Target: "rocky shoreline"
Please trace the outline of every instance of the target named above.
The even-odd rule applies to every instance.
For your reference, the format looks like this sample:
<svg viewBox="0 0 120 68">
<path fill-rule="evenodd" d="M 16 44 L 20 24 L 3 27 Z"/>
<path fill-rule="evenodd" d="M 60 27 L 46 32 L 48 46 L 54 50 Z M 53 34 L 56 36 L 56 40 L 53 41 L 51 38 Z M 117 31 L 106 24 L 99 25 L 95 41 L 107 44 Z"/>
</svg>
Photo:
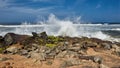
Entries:
<svg viewBox="0 0 120 68">
<path fill-rule="evenodd" d="M 34 32 L 32 32 L 32 34 L 33 36 L 24 35 L 20 35 L 12 33 L 7 33 L 4 37 L 0 36 L 0 68 L 120 68 L 120 42 L 113 42 L 101 40 L 96 38 L 92 38 L 82 37 L 81 38 L 75 37 L 71 37 L 53 36 L 49 36 L 44 32 L 38 34 Z M 19 58 L 15 57 L 16 55 L 19 56 Z M 26 62 L 27 60 L 28 62 L 23 64 L 23 62 Z M 21 60 L 19 61 L 20 58 L 23 60 Z M 19 66 L 24 65 L 21 67 Z M 25 57 L 23 58 L 22 58 L 21 57 Z M 33 64 L 32 66 L 30 65 Z M 19 64 L 21 65 L 18 65 Z"/>
</svg>

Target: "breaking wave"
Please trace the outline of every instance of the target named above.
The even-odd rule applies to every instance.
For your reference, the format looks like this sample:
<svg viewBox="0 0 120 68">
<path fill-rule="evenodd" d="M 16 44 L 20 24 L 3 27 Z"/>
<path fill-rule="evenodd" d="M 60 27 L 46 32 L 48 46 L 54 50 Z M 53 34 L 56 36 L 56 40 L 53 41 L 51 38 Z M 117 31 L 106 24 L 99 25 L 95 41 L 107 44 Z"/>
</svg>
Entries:
<svg viewBox="0 0 120 68">
<path fill-rule="evenodd" d="M 45 31 L 46 31 L 48 35 L 63 36 L 78 37 L 86 36 L 87 37 L 91 37 L 98 38 L 104 40 L 116 41 L 120 42 L 120 39 L 119 38 L 115 38 L 107 34 L 102 32 L 104 30 L 115 30 L 120 31 L 120 25 L 112 25 L 96 24 L 81 24 L 80 19 L 81 19 L 80 17 L 75 20 L 72 21 L 68 19 L 65 19 L 61 20 L 57 18 L 54 14 L 50 14 L 50 17 L 49 15 L 48 20 L 42 21 L 37 22 L 37 24 L 32 24 L 25 22 L 20 25 L 0 25 L 0 35 L 4 36 L 6 33 L 11 32 L 19 34 L 24 34 L 31 35 L 31 32 L 35 32 L 39 33 Z"/>
</svg>

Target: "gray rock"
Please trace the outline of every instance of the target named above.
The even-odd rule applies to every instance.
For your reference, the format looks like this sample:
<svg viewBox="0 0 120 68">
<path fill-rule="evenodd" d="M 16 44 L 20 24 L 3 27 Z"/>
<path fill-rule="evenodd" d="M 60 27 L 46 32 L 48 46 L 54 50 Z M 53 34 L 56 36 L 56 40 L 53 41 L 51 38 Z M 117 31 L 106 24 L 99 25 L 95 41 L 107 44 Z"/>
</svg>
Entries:
<svg viewBox="0 0 120 68">
<path fill-rule="evenodd" d="M 46 58 L 49 59 L 54 59 L 54 58 L 56 54 L 55 52 L 50 52 L 52 53 L 47 54 Z"/>
<path fill-rule="evenodd" d="M 11 45 L 12 44 L 14 40 L 13 40 L 12 36 L 14 36 L 14 34 L 13 33 L 9 33 L 5 35 L 4 38 L 5 45 Z"/>
<path fill-rule="evenodd" d="M 28 54 L 28 50 L 21 50 L 21 55 L 27 55 Z"/>
<path fill-rule="evenodd" d="M 46 40 L 48 37 L 46 33 L 47 32 L 43 32 L 39 34 L 38 35 L 38 36 Z"/>
<path fill-rule="evenodd" d="M 45 61 L 46 59 L 46 54 L 44 53 L 39 53 L 31 52 L 30 54 L 31 58 L 34 58 L 38 60 Z"/>
<path fill-rule="evenodd" d="M 71 60 L 67 60 L 62 63 L 59 68 L 64 68 L 76 65 L 80 65 L 81 64 L 80 60 L 76 59 L 69 59 Z"/>
<path fill-rule="evenodd" d="M 64 45 L 69 45 L 69 42 L 64 42 Z"/>
<path fill-rule="evenodd" d="M 112 47 L 113 46 L 107 43 L 102 43 L 102 46 L 106 49 L 110 50 Z"/>
<path fill-rule="evenodd" d="M 101 57 L 97 56 L 95 56 L 93 60 L 95 62 L 101 64 L 102 62 L 103 61 Z"/>
<path fill-rule="evenodd" d="M 62 46 L 58 46 L 57 48 L 62 51 L 63 51 L 67 50 L 68 46 L 66 45 L 60 45 Z"/>
<path fill-rule="evenodd" d="M 60 52 L 56 57 L 57 58 L 61 58 L 65 57 L 65 56 L 67 53 L 67 51 L 62 51 L 64 52 Z"/>
<path fill-rule="evenodd" d="M 41 46 L 39 50 L 39 52 L 44 53 L 49 49 L 49 48 L 45 46 Z"/>
<path fill-rule="evenodd" d="M 3 41 L 4 39 L 4 45 L 7 45 L 5 46 L 15 44 L 17 43 L 20 43 L 25 40 L 25 39 L 29 37 L 30 36 L 24 35 L 20 35 L 13 33 L 8 33 L 4 36 Z"/>
<path fill-rule="evenodd" d="M 51 49 L 49 49 L 44 52 L 47 54 L 49 54 L 51 51 Z"/>
<path fill-rule="evenodd" d="M 120 47 L 116 45 L 111 46 L 116 50 L 114 51 L 117 56 L 120 56 Z"/>
<path fill-rule="evenodd" d="M 77 52 L 78 51 L 80 50 L 80 47 L 71 47 L 69 48 L 68 49 L 68 50 Z"/>
<path fill-rule="evenodd" d="M 66 55 L 70 57 L 74 57 L 72 58 L 77 57 L 79 56 L 77 52 L 71 51 L 67 51 L 67 54 Z"/>
<path fill-rule="evenodd" d="M 71 59 L 66 62 L 68 62 L 72 64 L 73 66 L 76 65 L 80 65 L 81 63 L 82 62 L 78 59 Z"/>
</svg>

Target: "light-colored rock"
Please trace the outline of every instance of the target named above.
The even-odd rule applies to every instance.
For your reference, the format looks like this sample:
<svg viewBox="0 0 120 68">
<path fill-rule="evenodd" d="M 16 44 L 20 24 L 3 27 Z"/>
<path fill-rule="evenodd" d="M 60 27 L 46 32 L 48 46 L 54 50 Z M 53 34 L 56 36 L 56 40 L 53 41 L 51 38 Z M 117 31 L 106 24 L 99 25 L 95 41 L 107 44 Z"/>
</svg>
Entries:
<svg viewBox="0 0 120 68">
<path fill-rule="evenodd" d="M 100 68 L 111 68 L 103 64 L 100 64 Z"/>
<path fill-rule="evenodd" d="M 80 47 L 71 47 L 69 48 L 68 49 L 68 50 L 77 52 L 78 51 L 80 50 Z"/>
<path fill-rule="evenodd" d="M 59 68 L 66 68 L 71 66 L 80 65 L 81 63 L 81 61 L 77 59 L 71 59 L 64 61 L 60 66 Z"/>
<path fill-rule="evenodd" d="M 61 58 L 65 57 L 65 56 L 67 53 L 67 51 L 62 51 L 64 52 L 60 52 L 56 57 L 57 58 Z"/>
<path fill-rule="evenodd" d="M 102 62 L 102 58 L 97 56 L 95 56 L 93 60 L 95 62 L 101 64 Z"/>
<path fill-rule="evenodd" d="M 30 54 L 31 58 L 37 59 L 38 60 L 45 61 L 46 59 L 46 54 L 44 53 L 39 53 L 31 52 Z"/>
<path fill-rule="evenodd" d="M 5 50 L 12 53 L 17 53 L 18 49 L 17 47 L 13 46 L 10 47 Z"/>
</svg>

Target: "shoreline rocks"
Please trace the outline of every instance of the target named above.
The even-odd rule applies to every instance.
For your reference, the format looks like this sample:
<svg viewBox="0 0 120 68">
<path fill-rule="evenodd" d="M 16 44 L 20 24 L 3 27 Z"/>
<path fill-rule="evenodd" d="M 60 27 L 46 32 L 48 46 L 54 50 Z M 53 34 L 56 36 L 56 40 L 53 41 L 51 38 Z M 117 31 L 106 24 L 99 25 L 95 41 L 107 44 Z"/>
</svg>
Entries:
<svg viewBox="0 0 120 68">
<path fill-rule="evenodd" d="M 64 63 L 60 66 L 63 68 L 69 67 L 70 66 L 79 65 L 82 63 L 79 61 L 84 60 L 89 61 L 89 60 L 93 62 L 94 63 L 99 65 L 104 63 L 104 58 L 98 55 L 99 54 L 93 55 L 91 52 L 91 55 L 88 55 L 86 51 L 90 48 L 96 49 L 100 49 L 99 53 L 101 53 L 106 52 L 106 53 L 120 57 L 120 42 L 116 43 L 113 43 L 109 41 L 105 41 L 95 38 L 90 38 L 84 37 L 80 38 L 74 37 L 63 37 L 49 36 L 44 32 L 38 34 L 34 32 L 32 32 L 32 35 L 34 36 L 18 35 L 13 33 L 9 33 L 4 36 L 5 37 L 0 37 L 0 46 L 2 46 L 1 48 L 5 47 L 4 52 L 4 54 L 16 54 L 27 57 L 28 58 L 32 58 L 41 61 L 45 61 L 50 59 L 54 60 L 55 59 L 69 58 L 69 59 L 66 59 Z M 20 48 L 16 47 L 18 46 L 13 46 L 17 44 L 18 43 L 20 44 Z M 69 61 L 69 60 L 71 58 L 74 59 Z M 74 60 L 77 59 L 79 60 Z"/>
</svg>

